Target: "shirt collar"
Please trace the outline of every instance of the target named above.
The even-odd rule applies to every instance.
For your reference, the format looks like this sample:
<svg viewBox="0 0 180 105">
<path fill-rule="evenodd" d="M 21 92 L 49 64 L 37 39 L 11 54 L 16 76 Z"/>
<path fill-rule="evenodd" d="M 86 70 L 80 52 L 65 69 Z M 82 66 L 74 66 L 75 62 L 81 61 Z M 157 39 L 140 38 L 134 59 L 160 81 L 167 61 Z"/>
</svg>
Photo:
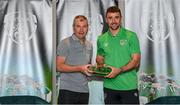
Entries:
<svg viewBox="0 0 180 105">
<path fill-rule="evenodd" d="M 108 30 L 108 34 L 112 37 L 121 36 L 119 35 L 121 35 L 123 31 L 123 27 L 121 25 L 118 32 L 115 36 L 113 36 L 109 29 Z"/>
<path fill-rule="evenodd" d="M 72 37 L 73 40 L 78 41 L 80 42 L 78 43 L 82 43 L 80 41 L 80 38 L 79 40 L 75 34 L 73 34 Z M 86 44 L 86 40 L 85 38 L 84 44 Z"/>
<path fill-rule="evenodd" d="M 74 40 L 79 41 L 79 40 L 74 33 L 72 36 L 73 41 Z"/>
</svg>

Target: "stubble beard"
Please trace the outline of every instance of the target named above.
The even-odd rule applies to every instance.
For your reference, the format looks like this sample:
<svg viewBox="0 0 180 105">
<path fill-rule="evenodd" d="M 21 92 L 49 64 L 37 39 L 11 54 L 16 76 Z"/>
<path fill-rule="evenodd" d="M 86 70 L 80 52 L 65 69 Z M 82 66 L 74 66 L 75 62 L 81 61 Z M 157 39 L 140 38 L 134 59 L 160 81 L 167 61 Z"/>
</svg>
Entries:
<svg viewBox="0 0 180 105">
<path fill-rule="evenodd" d="M 120 26 L 121 25 L 116 25 L 115 23 L 114 27 L 112 24 L 110 27 L 111 30 L 118 30 Z"/>
</svg>

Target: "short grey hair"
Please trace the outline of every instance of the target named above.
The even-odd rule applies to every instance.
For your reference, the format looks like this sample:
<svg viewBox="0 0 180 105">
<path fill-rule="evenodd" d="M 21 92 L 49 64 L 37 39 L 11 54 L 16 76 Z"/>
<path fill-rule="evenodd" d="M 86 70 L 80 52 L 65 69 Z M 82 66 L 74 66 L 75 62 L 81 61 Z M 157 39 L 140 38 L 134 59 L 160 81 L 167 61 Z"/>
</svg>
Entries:
<svg viewBox="0 0 180 105">
<path fill-rule="evenodd" d="M 77 19 L 80 19 L 80 21 L 87 21 L 87 26 L 88 24 L 88 19 L 83 15 L 79 15 L 75 16 L 75 17 L 73 21 L 73 27 L 74 27 Z"/>
</svg>

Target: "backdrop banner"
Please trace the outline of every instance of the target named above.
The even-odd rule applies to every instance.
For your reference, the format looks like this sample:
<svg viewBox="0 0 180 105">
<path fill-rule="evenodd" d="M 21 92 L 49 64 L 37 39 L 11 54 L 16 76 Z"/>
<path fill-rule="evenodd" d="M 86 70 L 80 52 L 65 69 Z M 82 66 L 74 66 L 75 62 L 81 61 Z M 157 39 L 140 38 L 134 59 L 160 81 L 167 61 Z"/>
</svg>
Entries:
<svg viewBox="0 0 180 105">
<path fill-rule="evenodd" d="M 7 96 L 26 95 L 37 96 L 49 102 L 50 102 L 51 98 L 51 93 L 52 85 L 51 80 L 52 56 L 52 19 L 51 0 L 1 0 L 0 3 L 0 96 Z"/>
<path fill-rule="evenodd" d="M 137 34 L 140 40 L 142 54 L 142 58 L 141 65 L 139 73 L 139 87 L 141 98 L 150 101 L 162 96 L 180 96 L 180 70 L 179 72 L 180 64 L 180 34 L 179 32 L 180 28 L 180 24 L 178 24 L 180 21 L 180 14 L 179 7 L 180 1 L 178 0 L 125 0 L 125 27 L 135 31 Z"/>
</svg>

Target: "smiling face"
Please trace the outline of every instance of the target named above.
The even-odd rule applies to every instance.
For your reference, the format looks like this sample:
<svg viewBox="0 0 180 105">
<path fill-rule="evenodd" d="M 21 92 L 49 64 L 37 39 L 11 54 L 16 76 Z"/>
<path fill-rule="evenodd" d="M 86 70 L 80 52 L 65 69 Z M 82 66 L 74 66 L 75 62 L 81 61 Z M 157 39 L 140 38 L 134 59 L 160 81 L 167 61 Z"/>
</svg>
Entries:
<svg viewBox="0 0 180 105">
<path fill-rule="evenodd" d="M 84 16 L 76 16 L 74 20 L 73 27 L 74 34 L 75 34 L 78 39 L 83 40 L 84 40 L 88 31 L 88 22 L 86 17 Z"/>
<path fill-rule="evenodd" d="M 121 23 L 122 16 L 121 13 L 120 9 L 116 6 L 111 6 L 113 7 L 109 7 L 107 10 L 106 15 L 106 23 L 108 24 L 110 32 L 114 35 L 116 35 L 116 34 L 119 30 Z"/>
<path fill-rule="evenodd" d="M 120 12 L 111 12 L 107 13 L 106 17 L 106 21 L 111 31 L 112 30 L 113 31 L 118 30 L 121 24 L 121 17 L 119 13 Z"/>
</svg>

